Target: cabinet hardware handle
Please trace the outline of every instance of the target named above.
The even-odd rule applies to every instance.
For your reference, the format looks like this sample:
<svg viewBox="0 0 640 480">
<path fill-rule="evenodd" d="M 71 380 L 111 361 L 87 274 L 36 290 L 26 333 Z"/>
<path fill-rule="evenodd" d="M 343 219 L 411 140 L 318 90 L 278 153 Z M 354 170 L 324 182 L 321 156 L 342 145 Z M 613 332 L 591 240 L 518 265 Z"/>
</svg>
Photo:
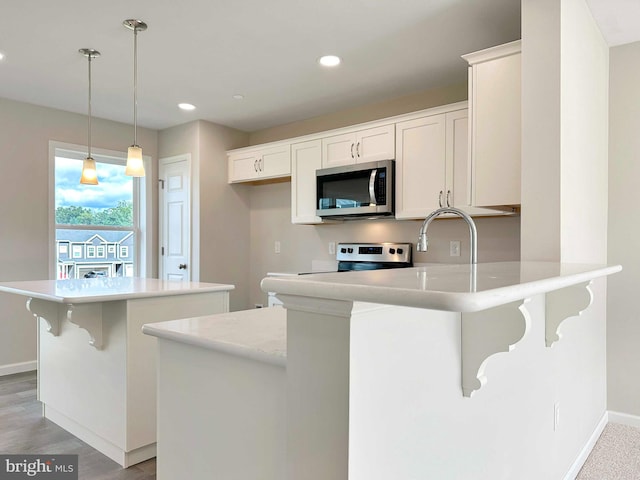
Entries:
<svg viewBox="0 0 640 480">
<path fill-rule="evenodd" d="M 178 268 L 181 269 L 187 269 L 187 264 L 179 264 Z"/>
<path fill-rule="evenodd" d="M 446 203 L 447 207 L 451 207 L 450 203 L 450 199 L 451 191 L 449 190 L 447 190 L 446 199 Z"/>
<path fill-rule="evenodd" d="M 259 170 L 262 171 L 263 171 L 263 161 L 262 157 L 259 161 Z"/>
<path fill-rule="evenodd" d="M 360 146 L 360 142 L 358 142 L 356 146 L 356 153 L 357 157 L 360 157 L 359 146 Z"/>
<path fill-rule="evenodd" d="M 355 158 L 354 153 L 354 145 L 352 142 L 351 149 L 351 155 L 352 159 Z"/>
<path fill-rule="evenodd" d="M 254 169 L 257 173 L 258 171 L 258 162 L 257 158 L 254 162 Z"/>
<path fill-rule="evenodd" d="M 439 207 L 441 208 L 443 207 L 442 200 L 443 195 L 443 191 L 441 190 L 439 193 Z"/>
</svg>

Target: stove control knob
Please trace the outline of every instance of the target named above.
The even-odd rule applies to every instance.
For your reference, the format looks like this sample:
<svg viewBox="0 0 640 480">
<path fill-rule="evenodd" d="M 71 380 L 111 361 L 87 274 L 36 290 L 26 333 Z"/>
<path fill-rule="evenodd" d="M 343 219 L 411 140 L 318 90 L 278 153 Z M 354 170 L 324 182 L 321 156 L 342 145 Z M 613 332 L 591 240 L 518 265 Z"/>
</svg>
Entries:
<svg viewBox="0 0 640 480">
<path fill-rule="evenodd" d="M 402 248 L 398 248 L 397 251 L 397 253 L 401 255 L 402 253 L 403 255 L 403 250 Z"/>
<path fill-rule="evenodd" d="M 348 248 L 348 253 L 353 253 L 353 248 Z"/>
<path fill-rule="evenodd" d="M 390 254 L 395 254 L 396 252 L 397 251 L 393 248 L 390 248 L 389 251 Z"/>
<path fill-rule="evenodd" d="M 341 248 L 340 252 L 341 251 L 342 254 L 343 252 L 343 254 L 347 252 L 347 249 L 345 248 Z"/>
</svg>

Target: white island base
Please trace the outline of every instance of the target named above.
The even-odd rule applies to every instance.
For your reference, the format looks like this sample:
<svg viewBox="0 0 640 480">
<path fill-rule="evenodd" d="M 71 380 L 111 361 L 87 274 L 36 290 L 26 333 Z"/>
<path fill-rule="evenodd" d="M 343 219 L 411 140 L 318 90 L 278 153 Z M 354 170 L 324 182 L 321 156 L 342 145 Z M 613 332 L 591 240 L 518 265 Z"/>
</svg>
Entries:
<svg viewBox="0 0 640 480">
<path fill-rule="evenodd" d="M 0 290 L 29 297 L 27 307 L 38 319 L 38 399 L 43 403 L 43 415 L 126 468 L 156 455 L 156 340 L 141 333 L 142 325 L 151 321 L 161 321 L 228 311 L 228 293 L 234 286 L 217 284 L 168 282 L 151 279 L 112 278 L 79 280 L 2 283 Z"/>
<path fill-rule="evenodd" d="M 386 271 L 356 272 L 263 279 L 262 290 L 277 292 L 286 309 L 286 367 L 275 368 L 273 357 L 282 362 L 282 350 L 270 359 L 259 346 L 283 340 L 269 337 L 269 320 L 256 341 L 258 323 L 243 317 L 267 316 L 267 312 L 244 312 L 144 326 L 144 332 L 159 337 L 159 395 L 158 480 L 172 480 L 181 472 L 189 472 L 189 478 L 259 478 L 263 480 L 407 480 L 411 479 L 510 480 L 573 480 L 606 423 L 605 276 L 617 272 L 621 267 L 508 262 L 477 265 L 442 265 Z M 186 365 L 196 365 L 188 375 L 180 375 Z M 270 335 L 281 336 L 282 328 L 273 328 Z"/>
</svg>

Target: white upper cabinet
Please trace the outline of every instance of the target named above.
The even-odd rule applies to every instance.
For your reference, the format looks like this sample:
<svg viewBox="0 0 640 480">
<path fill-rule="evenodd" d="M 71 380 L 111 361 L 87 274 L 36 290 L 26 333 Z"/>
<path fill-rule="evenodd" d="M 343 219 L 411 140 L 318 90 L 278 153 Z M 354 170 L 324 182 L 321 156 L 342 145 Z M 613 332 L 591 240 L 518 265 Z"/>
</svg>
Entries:
<svg viewBox="0 0 640 480">
<path fill-rule="evenodd" d="M 477 211 L 470 206 L 470 186 L 467 149 L 468 139 L 468 119 L 467 108 L 396 123 L 396 219 L 419 219 L 424 218 L 435 209 L 445 206 L 454 206 L 473 213 L 488 213 Z"/>
<path fill-rule="evenodd" d="M 517 41 L 462 56 L 469 64 L 469 112 L 471 121 L 470 154 L 472 169 L 472 204 L 479 207 L 520 204 L 521 140 L 521 42 Z"/>
<path fill-rule="evenodd" d="M 295 224 L 311 224 L 322 223 L 322 219 L 316 215 L 316 170 L 322 167 L 322 141 L 320 139 L 294 144 L 291 147 L 291 221 Z"/>
<path fill-rule="evenodd" d="M 373 161 L 393 159 L 395 151 L 395 133 L 394 124 L 377 127 L 328 137 L 322 139 L 322 168 Z"/>
<path fill-rule="evenodd" d="M 445 194 L 446 173 L 445 156 L 445 114 L 439 114 L 402 122 L 396 124 L 396 219 L 423 218 L 441 205 Z"/>
<path fill-rule="evenodd" d="M 228 183 L 246 182 L 284 177 L 288 177 L 291 173 L 291 158 L 290 143 L 254 149 L 243 149 L 239 151 L 233 151 L 228 153 Z"/>
</svg>

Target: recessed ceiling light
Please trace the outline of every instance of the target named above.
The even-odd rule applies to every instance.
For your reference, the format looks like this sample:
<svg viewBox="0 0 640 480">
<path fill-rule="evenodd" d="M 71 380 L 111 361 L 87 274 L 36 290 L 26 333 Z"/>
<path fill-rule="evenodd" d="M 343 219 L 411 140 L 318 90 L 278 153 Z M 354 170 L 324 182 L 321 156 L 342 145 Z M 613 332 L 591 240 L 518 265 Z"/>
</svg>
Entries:
<svg viewBox="0 0 640 480">
<path fill-rule="evenodd" d="M 340 57 L 333 55 L 325 55 L 327 56 L 320 57 L 318 61 L 322 66 L 329 67 L 334 67 L 340 64 L 342 62 L 341 61 Z"/>
<path fill-rule="evenodd" d="M 196 108 L 194 105 L 187 103 L 181 103 L 177 106 L 181 109 L 187 111 L 191 111 L 195 109 Z"/>
<path fill-rule="evenodd" d="M 1 51 L 0 54 L 0 60 L 3 60 L 5 56 Z"/>
<path fill-rule="evenodd" d="M 233 99 L 238 100 L 243 100 L 244 98 L 245 97 L 241 94 L 234 94 L 232 97 Z"/>
</svg>

